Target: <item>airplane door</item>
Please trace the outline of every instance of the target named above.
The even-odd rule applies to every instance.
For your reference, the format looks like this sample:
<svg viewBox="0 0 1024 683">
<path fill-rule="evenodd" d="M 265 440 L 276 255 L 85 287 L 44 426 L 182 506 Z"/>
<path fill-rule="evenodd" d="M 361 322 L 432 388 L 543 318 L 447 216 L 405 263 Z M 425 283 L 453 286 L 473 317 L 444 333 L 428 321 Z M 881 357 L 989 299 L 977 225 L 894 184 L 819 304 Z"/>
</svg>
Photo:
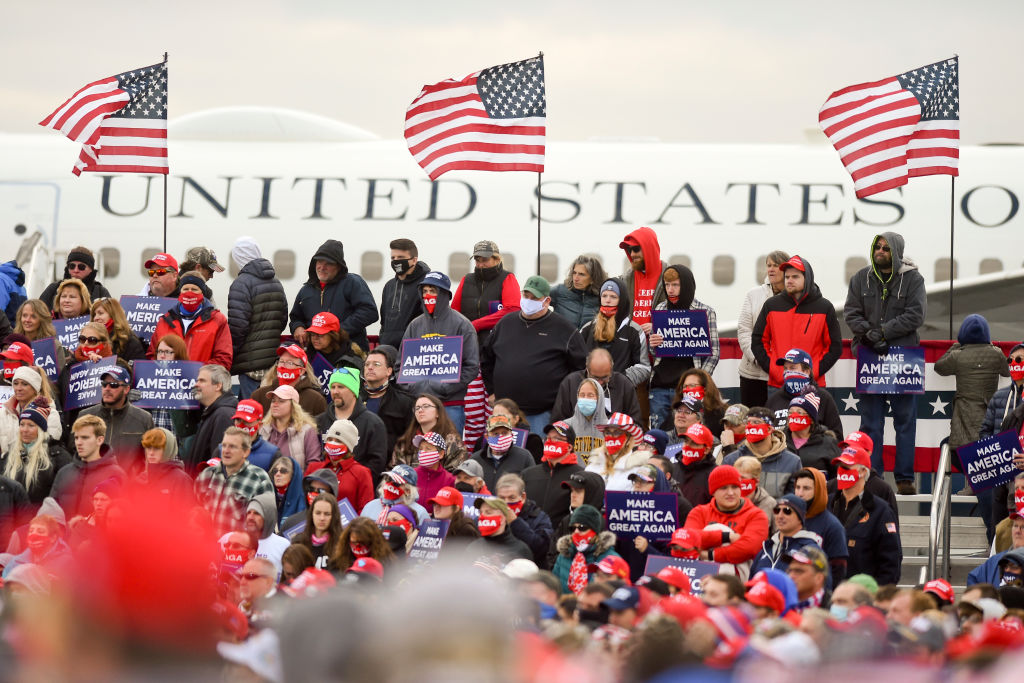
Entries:
<svg viewBox="0 0 1024 683">
<path fill-rule="evenodd" d="M 50 282 L 52 267 L 50 255 L 55 243 L 59 211 L 60 187 L 55 183 L 37 182 L 0 181 L 0 263 L 18 258 L 19 265 L 26 273 L 26 288 L 31 292 L 38 292 Z"/>
</svg>

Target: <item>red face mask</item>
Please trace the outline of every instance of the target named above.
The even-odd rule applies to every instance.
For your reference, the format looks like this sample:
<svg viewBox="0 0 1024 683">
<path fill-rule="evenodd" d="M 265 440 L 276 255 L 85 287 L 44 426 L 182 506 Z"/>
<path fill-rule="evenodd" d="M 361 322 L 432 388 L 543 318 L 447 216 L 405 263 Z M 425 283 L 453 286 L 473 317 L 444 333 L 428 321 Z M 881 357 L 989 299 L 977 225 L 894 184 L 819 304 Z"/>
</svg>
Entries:
<svg viewBox="0 0 1024 683">
<path fill-rule="evenodd" d="M 745 429 L 745 436 L 747 441 L 753 443 L 759 442 L 765 439 L 771 434 L 772 430 L 771 425 L 760 423 L 762 424 L 748 424 Z"/>
<path fill-rule="evenodd" d="M 251 438 L 255 438 L 260 428 L 260 423 L 257 421 L 247 422 L 238 418 L 237 423 L 234 425 L 247 432 Z"/>
<path fill-rule="evenodd" d="M 103 350 L 103 344 L 102 343 L 95 345 L 81 345 L 78 347 L 81 352 L 86 355 L 95 353 L 97 354 L 101 354 Z"/>
<path fill-rule="evenodd" d="M 573 532 L 571 535 L 571 539 L 574 546 L 580 551 L 581 546 L 586 547 L 597 537 L 597 533 L 593 529 L 589 529 L 584 532 Z"/>
<path fill-rule="evenodd" d="M 679 296 L 667 296 L 668 301 L 673 304 L 677 304 L 679 300 Z"/>
<path fill-rule="evenodd" d="M 26 539 L 26 543 L 31 550 L 37 552 L 44 550 L 50 545 L 50 537 L 48 534 L 28 533 Z"/>
<path fill-rule="evenodd" d="M 397 526 L 403 529 L 407 535 L 407 536 L 411 534 L 413 529 L 411 522 L 403 517 L 398 520 L 386 522 L 387 524 L 393 526 Z"/>
<path fill-rule="evenodd" d="M 522 510 L 524 503 L 523 499 L 519 501 L 514 503 L 507 503 L 507 505 L 512 512 L 518 517 Z"/>
<path fill-rule="evenodd" d="M 1024 379 L 1024 363 L 1013 363 L 1009 365 L 1009 371 L 1011 379 L 1015 382 L 1021 381 L 1021 379 Z"/>
<path fill-rule="evenodd" d="M 503 516 L 499 514 L 500 515 L 480 515 L 478 522 L 478 529 L 481 535 L 485 537 L 498 533 Z"/>
<path fill-rule="evenodd" d="M 307 506 L 310 507 L 312 506 L 315 499 L 320 495 L 319 492 L 311 491 L 306 493 L 307 501 Z"/>
<path fill-rule="evenodd" d="M 104 325 L 108 332 L 112 331 L 113 326 L 114 322 L 112 318 L 108 318 L 105 322 Z"/>
<path fill-rule="evenodd" d="M 809 428 L 811 424 L 811 421 L 809 416 L 793 412 L 788 414 L 788 421 L 791 432 L 798 432 L 803 431 Z"/>
<path fill-rule="evenodd" d="M 703 450 L 684 446 L 679 453 L 680 460 L 683 465 L 691 465 L 699 461 L 704 458 L 705 454 Z"/>
<path fill-rule="evenodd" d="M 859 475 L 856 470 L 839 467 L 837 473 L 837 488 L 840 490 L 845 490 L 850 488 L 856 484 L 859 479 Z"/>
<path fill-rule="evenodd" d="M 255 557 L 255 550 L 251 549 L 245 550 L 237 550 L 225 549 L 223 553 L 223 560 L 224 564 L 236 566 L 240 568 L 244 564 Z"/>
<path fill-rule="evenodd" d="M 1015 490 L 1014 495 L 1015 509 L 1019 514 L 1024 508 L 1024 490 Z"/>
<path fill-rule="evenodd" d="M 759 481 L 758 479 L 741 479 L 740 485 L 741 495 L 744 497 L 749 497 L 757 488 Z"/>
<path fill-rule="evenodd" d="M 624 446 L 628 439 L 628 435 L 623 434 L 618 436 L 610 437 L 606 436 L 604 440 L 604 445 L 606 450 L 609 455 L 616 455 Z"/>
<path fill-rule="evenodd" d="M 683 390 L 683 395 L 691 396 L 699 401 L 703 401 L 705 394 L 705 388 L 702 386 L 698 386 L 694 387 L 690 387 Z"/>
<path fill-rule="evenodd" d="M 368 556 L 370 552 L 369 548 L 366 544 L 360 543 L 350 543 L 350 550 L 354 556 L 359 557 L 363 557 Z"/>
<path fill-rule="evenodd" d="M 693 550 L 683 550 L 678 548 L 678 546 L 674 546 L 670 548 L 670 553 L 672 557 L 695 560 L 699 558 L 699 551 Z"/>
<path fill-rule="evenodd" d="M 279 385 L 290 385 L 295 383 L 300 377 L 303 371 L 301 368 L 291 368 L 283 367 L 279 365 L 277 369 L 277 377 Z"/>
<path fill-rule="evenodd" d="M 392 501 L 398 500 L 402 495 L 403 493 L 402 489 L 390 481 L 385 481 L 382 487 L 383 496 L 385 500 Z"/>
<path fill-rule="evenodd" d="M 571 444 L 564 442 L 559 442 L 548 440 L 544 442 L 542 461 L 551 463 L 559 461 L 569 453 L 572 448 Z"/>
<path fill-rule="evenodd" d="M 427 296 L 423 296 L 423 301 L 424 307 L 429 314 L 433 314 L 436 306 L 437 299 L 436 295 L 432 296 Z"/>
<path fill-rule="evenodd" d="M 16 361 L 3 361 L 3 376 L 6 381 L 11 382 L 13 381 L 13 377 L 20 364 Z"/>
<path fill-rule="evenodd" d="M 185 291 L 180 293 L 178 299 L 181 306 L 184 310 L 190 313 L 193 313 L 198 310 L 203 302 L 204 298 L 203 294 L 198 292 Z"/>
<path fill-rule="evenodd" d="M 328 459 L 332 461 L 342 460 L 349 452 L 348 447 L 344 444 L 339 444 L 331 442 L 326 442 L 324 445 L 324 452 Z"/>
<path fill-rule="evenodd" d="M 615 318 L 618 311 L 618 306 L 600 306 L 600 312 L 604 315 L 609 318 Z"/>
</svg>

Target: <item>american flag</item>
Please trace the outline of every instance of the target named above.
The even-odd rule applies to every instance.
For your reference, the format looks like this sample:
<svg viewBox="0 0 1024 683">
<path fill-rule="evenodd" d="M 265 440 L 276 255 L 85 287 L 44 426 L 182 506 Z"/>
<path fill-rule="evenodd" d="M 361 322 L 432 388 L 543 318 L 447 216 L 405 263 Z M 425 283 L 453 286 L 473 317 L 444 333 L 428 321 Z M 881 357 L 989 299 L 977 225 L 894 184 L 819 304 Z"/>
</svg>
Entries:
<svg viewBox="0 0 1024 683">
<path fill-rule="evenodd" d="M 474 73 L 459 81 L 449 79 L 423 88 L 406 111 L 405 134 L 410 153 L 432 180 L 451 170 L 462 169 L 497 171 L 527 171 L 542 172 L 544 168 L 546 107 L 543 58 L 539 56 L 528 60 L 496 66 Z"/>
<path fill-rule="evenodd" d="M 851 86 L 834 92 L 819 111 L 819 124 L 838 152 L 844 165 L 853 178 L 857 198 L 863 198 L 894 187 L 905 185 L 910 177 L 940 174 L 958 175 L 959 119 L 958 60 L 954 57 L 879 81 Z"/>
<path fill-rule="evenodd" d="M 39 125 L 59 131 L 72 140 L 84 144 L 73 171 L 78 176 L 82 171 L 167 174 L 167 66 L 165 62 L 89 83 L 78 91 L 44 120 Z"/>
</svg>

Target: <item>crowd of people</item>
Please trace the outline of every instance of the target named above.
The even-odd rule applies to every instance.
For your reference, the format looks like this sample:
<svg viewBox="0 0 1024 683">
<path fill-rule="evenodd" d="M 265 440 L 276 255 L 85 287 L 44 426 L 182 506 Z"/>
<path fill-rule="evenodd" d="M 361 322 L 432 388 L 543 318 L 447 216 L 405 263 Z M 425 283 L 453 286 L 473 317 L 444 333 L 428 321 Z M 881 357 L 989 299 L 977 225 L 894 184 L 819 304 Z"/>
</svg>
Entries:
<svg viewBox="0 0 1024 683">
<path fill-rule="evenodd" d="M 143 295 L 174 300 L 146 340 L 129 323 L 123 307 L 98 281 L 94 253 L 82 245 L 69 251 L 63 276 L 33 299 L 19 286 L 17 263 L 0 267 L 14 283 L 0 330 L 6 400 L 0 408 L 0 535 L 5 653 L 14 668 L 73 677 L 114 662 L 147 667 L 164 655 L 274 681 L 343 676 L 330 667 L 377 673 L 394 666 L 463 666 L 497 678 L 550 678 L 553 671 L 600 680 L 647 680 L 677 667 L 699 667 L 706 677 L 740 675 L 748 665 L 811 666 L 870 660 L 913 662 L 915 667 L 990 666 L 1024 641 L 1024 455 L 1017 481 L 978 495 L 994 549 L 959 597 L 944 578 L 904 589 L 897 494 L 914 493 L 915 395 L 860 394 L 861 429 L 845 434 L 824 377 L 842 351 L 837 313 L 815 283 L 808 258 L 773 250 L 766 258 L 766 280 L 746 295 L 739 320 L 739 402 L 726 402 L 712 377 L 720 356 L 715 309 L 698 298 L 691 268 L 663 262 L 656 231 L 638 227 L 619 244 L 631 266 L 621 277 L 609 277 L 593 255 L 575 258 L 562 284 L 506 272 L 498 244 L 486 239 L 473 245 L 474 269 L 457 283 L 425 264 L 409 238 L 390 242 L 392 270 L 378 305 L 363 278 L 348 269 L 341 241 L 327 240 L 310 257 L 307 280 L 291 302 L 253 237 L 240 237 L 230 253 L 239 268 L 222 311 L 207 283 L 225 269 L 206 246 L 151 257 Z M 1024 343 L 1005 356 L 991 342 L 984 318 L 973 315 L 935 369 L 957 377 L 951 446 L 1024 425 Z M 924 283 L 897 233 L 882 233 L 871 240 L 869 265 L 852 276 L 843 313 L 858 345 L 877 353 L 917 344 L 925 313 Z M 419 606 L 422 627 L 447 612 L 437 638 L 456 635 L 449 624 L 464 624 L 467 642 L 510 651 L 482 653 L 436 641 L 432 652 L 407 624 L 395 627 L 395 647 L 412 651 L 385 665 L 333 633 L 352 632 L 351 622 L 379 611 L 398 620 L 412 611 L 399 596 Z M 137 408 L 136 361 L 199 361 L 193 392 L 199 408 Z M 626 534 L 609 524 L 608 493 L 665 499 L 675 523 L 666 533 Z M 457 372 L 441 381 L 428 373 L 400 381 L 412 340 L 458 338 Z M 699 311 L 707 318 L 702 355 L 669 355 L 663 311 Z M 114 358 L 102 371 L 99 404 L 67 410 L 71 368 Z M 71 349 L 55 340 L 56 378 L 38 365 L 32 343 L 56 337 L 53 320 L 88 317 Z M 882 475 L 882 434 L 888 412 L 896 433 L 895 490 Z M 75 636 L 96 649 L 79 670 L 58 636 Z M 506 607 L 500 620 L 471 603 L 489 597 Z"/>
</svg>

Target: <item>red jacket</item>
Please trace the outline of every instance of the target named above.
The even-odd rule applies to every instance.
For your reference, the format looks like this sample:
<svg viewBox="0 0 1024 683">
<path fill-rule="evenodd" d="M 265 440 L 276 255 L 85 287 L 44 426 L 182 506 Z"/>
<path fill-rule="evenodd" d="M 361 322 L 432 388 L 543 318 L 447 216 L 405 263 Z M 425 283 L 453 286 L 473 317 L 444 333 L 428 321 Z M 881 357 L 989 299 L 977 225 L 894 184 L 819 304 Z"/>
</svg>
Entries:
<svg viewBox="0 0 1024 683">
<path fill-rule="evenodd" d="M 338 476 L 338 490 L 337 501 L 347 497 L 356 511 L 361 511 L 369 501 L 376 497 L 372 481 L 372 474 L 369 468 L 359 463 L 353 458 L 347 458 L 340 461 L 340 468 L 328 467 Z M 328 463 L 324 461 L 315 461 L 308 464 L 304 476 L 308 475 L 320 469 L 327 467 Z"/>
<path fill-rule="evenodd" d="M 741 564 L 754 558 L 769 535 L 769 526 L 767 517 L 763 511 L 744 497 L 741 507 L 737 511 L 730 513 L 721 512 L 713 500 L 709 503 L 694 507 L 686 518 L 685 528 L 698 533 L 701 539 L 701 549 L 712 550 L 712 559 L 716 562 L 734 564 Z M 704 531 L 705 526 L 715 523 L 724 524 L 741 535 L 740 539 L 728 545 L 723 545 L 722 531 Z"/>
<path fill-rule="evenodd" d="M 181 315 L 177 307 L 173 308 L 162 315 L 159 319 L 147 352 L 147 358 L 153 360 L 156 356 L 156 349 L 162 336 L 173 333 L 183 337 L 186 343 L 190 360 L 221 365 L 230 371 L 232 363 L 233 353 L 232 341 L 227 319 L 222 313 L 205 301 L 204 306 L 188 329 L 184 334 Z"/>
</svg>

